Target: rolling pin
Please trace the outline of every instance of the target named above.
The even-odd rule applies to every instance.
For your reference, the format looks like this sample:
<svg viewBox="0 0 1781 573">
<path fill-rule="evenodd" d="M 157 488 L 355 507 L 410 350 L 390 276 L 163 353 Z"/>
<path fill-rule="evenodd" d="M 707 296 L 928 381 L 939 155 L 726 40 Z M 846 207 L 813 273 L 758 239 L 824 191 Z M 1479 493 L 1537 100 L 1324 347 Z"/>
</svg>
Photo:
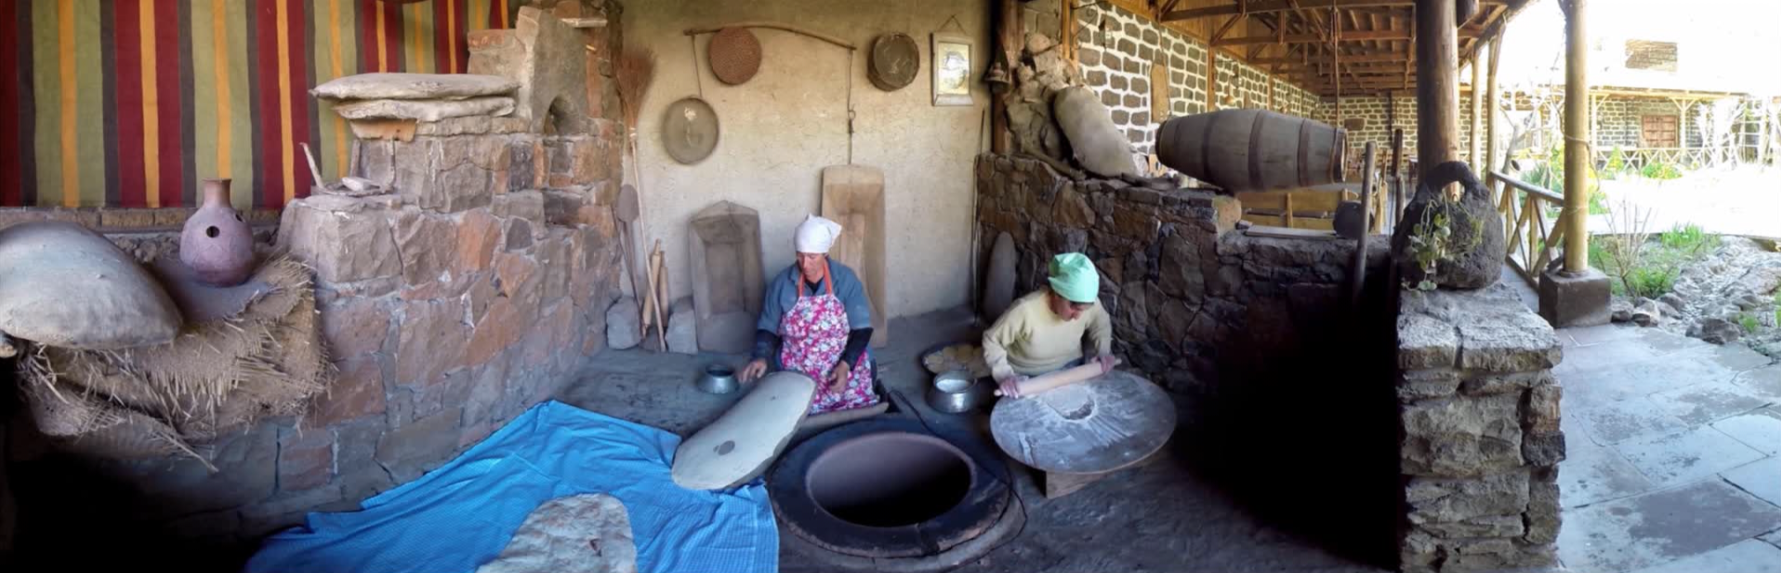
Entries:
<svg viewBox="0 0 1781 573">
<path fill-rule="evenodd" d="M 1097 361 L 1091 361 L 1080 366 L 1027 379 L 1017 383 L 1017 390 L 1020 397 L 1026 397 L 1060 387 L 1085 381 L 1102 375 L 1101 366 Z M 1003 392 L 999 389 L 995 391 L 995 396 L 1004 396 Z M 1120 362 L 1116 357 L 1113 363 L 1117 366 Z"/>
</svg>

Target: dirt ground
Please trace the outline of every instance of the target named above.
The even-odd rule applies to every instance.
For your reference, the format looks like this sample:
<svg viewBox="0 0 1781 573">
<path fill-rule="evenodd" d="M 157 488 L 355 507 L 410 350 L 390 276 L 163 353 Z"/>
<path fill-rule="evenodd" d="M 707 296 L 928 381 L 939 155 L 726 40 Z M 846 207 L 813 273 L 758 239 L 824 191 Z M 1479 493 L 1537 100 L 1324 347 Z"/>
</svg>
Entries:
<svg viewBox="0 0 1781 573">
<path fill-rule="evenodd" d="M 1240 421 L 1197 413 L 1196 400 L 1177 396 L 1181 424 L 1164 457 L 1148 465 L 1124 471 L 1057 500 L 1045 500 L 1030 469 L 1012 466 L 1016 490 L 1029 515 L 1025 527 L 1011 540 L 956 571 L 1017 572 L 1042 571 L 1239 571 L 1374 572 L 1391 569 L 1396 480 L 1394 465 L 1365 462 L 1396 457 L 1391 448 L 1345 448 L 1334 442 L 1346 417 L 1375 418 L 1332 406 L 1329 399 L 1314 392 L 1259 409 L 1244 409 Z M 556 398 L 583 408 L 688 435 L 717 417 L 737 397 L 703 395 L 692 388 L 693 379 L 710 362 L 741 365 L 742 356 L 657 354 L 638 351 L 612 351 Z M 918 415 L 931 429 L 952 439 L 989 441 L 987 409 L 958 416 L 927 409 L 921 393 L 930 378 L 918 362 L 919 354 L 938 343 L 974 340 L 980 331 L 967 311 L 955 310 L 892 321 L 889 348 L 874 349 L 883 382 L 895 404 L 892 415 Z M 834 570 L 788 549 L 781 549 L 781 570 L 790 573 Z"/>
</svg>

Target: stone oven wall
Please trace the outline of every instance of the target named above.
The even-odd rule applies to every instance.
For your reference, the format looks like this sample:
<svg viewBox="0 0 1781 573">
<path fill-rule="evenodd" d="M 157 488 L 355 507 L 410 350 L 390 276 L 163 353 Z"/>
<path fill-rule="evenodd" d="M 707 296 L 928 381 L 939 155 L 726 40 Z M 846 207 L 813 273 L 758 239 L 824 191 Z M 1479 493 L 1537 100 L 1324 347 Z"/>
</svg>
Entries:
<svg viewBox="0 0 1781 573">
<path fill-rule="evenodd" d="M 1557 472 L 1566 450 L 1560 423 L 1561 388 L 1549 370 L 1561 360 L 1560 346 L 1550 325 L 1522 305 L 1509 286 L 1499 284 L 1481 291 L 1408 292 L 1402 297 L 1397 326 L 1402 438 L 1400 456 L 1408 515 L 1398 553 L 1405 572 L 1470 571 L 1550 566 L 1555 563 L 1555 545 L 1560 525 Z"/>
<path fill-rule="evenodd" d="M 1043 286 L 1050 255 L 1079 250 L 1095 261 L 1103 276 L 1101 300 L 1114 319 L 1116 352 L 1127 362 L 1172 391 L 1193 393 L 1213 390 L 1214 381 L 1265 378 L 1281 371 L 1282 357 L 1296 356 L 1340 333 L 1339 317 L 1347 307 L 1346 285 L 1355 243 L 1350 240 L 1316 240 L 1256 237 L 1234 229 L 1242 209 L 1234 198 L 1190 191 L 1158 191 L 1134 187 L 1116 180 L 1071 181 L 1035 160 L 981 154 L 977 167 L 980 262 L 985 262 L 998 233 L 1009 232 L 1020 255 L 1016 279 L 1017 296 Z M 1383 239 L 1371 241 L 1368 259 L 1369 277 L 1383 277 L 1387 250 Z"/>
</svg>

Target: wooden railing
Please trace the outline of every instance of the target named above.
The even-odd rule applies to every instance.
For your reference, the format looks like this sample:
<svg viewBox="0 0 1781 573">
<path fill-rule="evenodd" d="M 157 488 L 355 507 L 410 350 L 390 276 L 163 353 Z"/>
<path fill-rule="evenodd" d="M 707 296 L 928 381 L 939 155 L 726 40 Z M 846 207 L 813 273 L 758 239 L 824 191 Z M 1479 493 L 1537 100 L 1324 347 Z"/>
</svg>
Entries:
<svg viewBox="0 0 1781 573">
<path fill-rule="evenodd" d="M 1718 150 L 1706 148 L 1620 148 L 1623 163 L 1627 168 L 1636 170 L 1653 163 L 1667 164 L 1680 169 L 1693 170 L 1716 164 L 1721 161 L 1730 159 L 1730 153 L 1723 149 Z M 1594 155 L 1597 166 L 1605 167 L 1613 153 L 1612 149 L 1595 151 Z"/>
<path fill-rule="evenodd" d="M 1550 190 L 1522 181 L 1498 171 L 1489 172 L 1490 183 L 1498 202 L 1498 210 L 1503 219 L 1503 227 L 1507 246 L 1506 261 L 1532 286 L 1536 287 L 1543 270 L 1553 261 L 1561 260 L 1564 229 L 1562 222 L 1563 196 Z M 1546 213 L 1549 209 L 1558 209 L 1561 215 L 1552 217 L 1549 224 Z"/>
</svg>

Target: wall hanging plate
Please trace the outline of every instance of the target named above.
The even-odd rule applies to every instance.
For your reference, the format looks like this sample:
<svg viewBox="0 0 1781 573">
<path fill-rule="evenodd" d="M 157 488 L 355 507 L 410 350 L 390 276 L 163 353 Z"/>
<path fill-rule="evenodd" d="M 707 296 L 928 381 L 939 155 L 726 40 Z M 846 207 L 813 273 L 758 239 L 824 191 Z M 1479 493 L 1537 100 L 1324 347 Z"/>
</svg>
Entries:
<svg viewBox="0 0 1781 573">
<path fill-rule="evenodd" d="M 667 107 L 663 122 L 662 142 L 667 152 L 673 159 L 683 164 L 694 164 L 709 156 L 717 144 L 720 132 L 719 123 L 714 111 L 707 102 L 697 97 L 688 97 L 675 102 Z"/>
<path fill-rule="evenodd" d="M 730 85 L 738 85 L 746 82 L 758 72 L 761 63 L 762 51 L 759 41 L 747 28 L 731 27 L 720 30 L 713 36 L 708 45 L 708 59 L 714 75 L 721 81 Z"/>
<path fill-rule="evenodd" d="M 870 52 L 868 74 L 870 81 L 879 88 L 885 91 L 893 91 L 903 88 L 914 81 L 920 72 L 920 59 L 919 46 L 911 36 L 901 33 L 891 33 L 878 36 L 874 41 Z"/>
</svg>

